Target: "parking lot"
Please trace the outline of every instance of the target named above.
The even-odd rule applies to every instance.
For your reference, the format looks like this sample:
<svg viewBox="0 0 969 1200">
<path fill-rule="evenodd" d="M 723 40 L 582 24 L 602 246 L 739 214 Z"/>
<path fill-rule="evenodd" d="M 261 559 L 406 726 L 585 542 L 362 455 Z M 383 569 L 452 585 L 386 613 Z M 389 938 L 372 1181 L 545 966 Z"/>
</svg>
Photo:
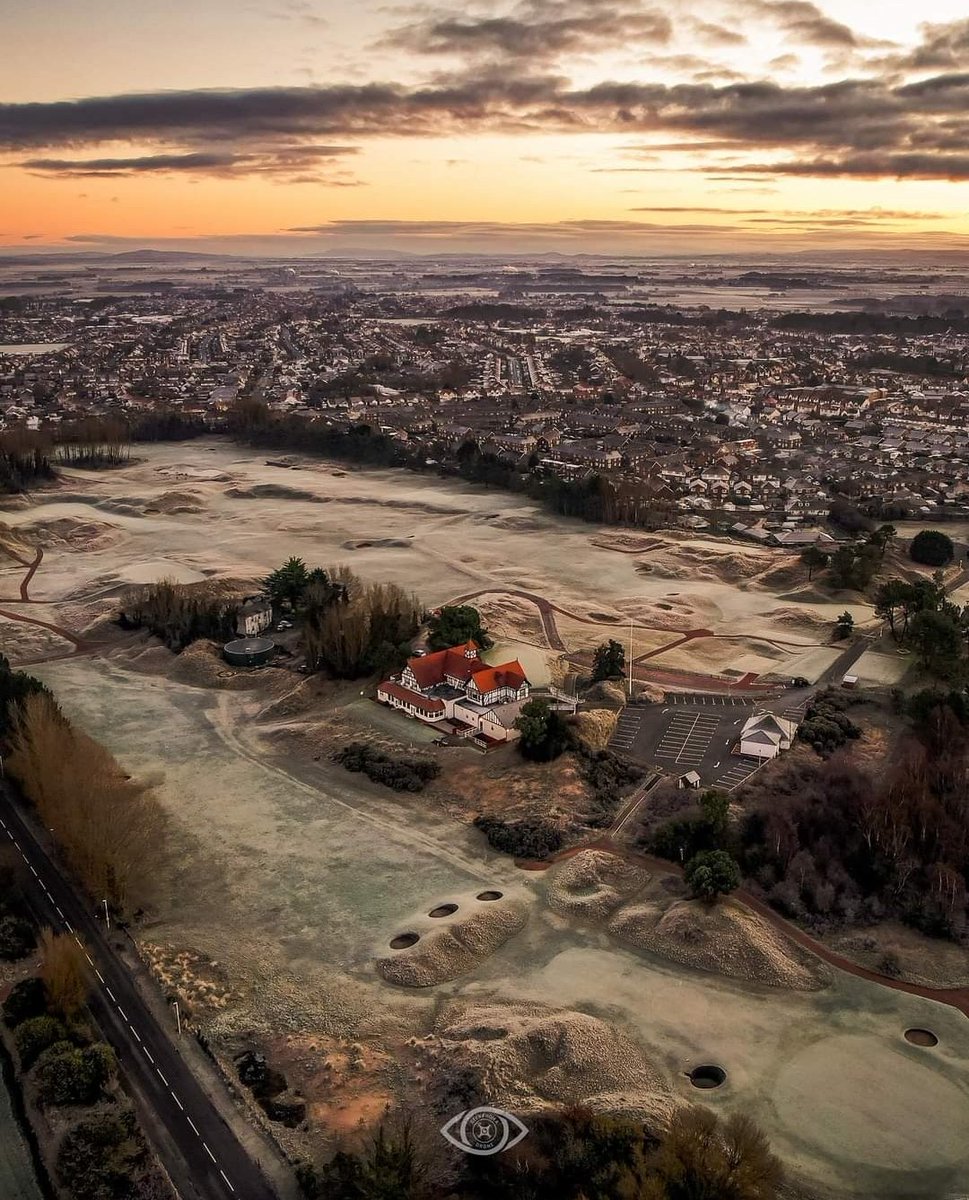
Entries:
<svg viewBox="0 0 969 1200">
<path fill-rule="evenodd" d="M 610 748 L 643 764 L 655 767 L 675 777 L 694 770 L 698 773 L 704 786 L 716 786 L 729 791 L 743 783 L 761 764 L 756 760 L 731 754 L 744 722 L 755 710 L 754 705 L 742 698 L 728 696 L 668 695 L 661 704 L 627 706 L 620 714 Z"/>
<path fill-rule="evenodd" d="M 672 693 L 667 695 L 664 701 L 664 706 L 675 707 L 689 707 L 693 708 L 704 707 L 720 708 L 725 707 L 750 707 L 750 701 L 745 698 L 736 696 L 714 695 L 702 693 L 682 694 Z"/>
<path fill-rule="evenodd" d="M 720 717 L 684 708 L 672 716 L 661 735 L 654 750 L 654 755 L 659 765 L 684 770 L 694 769 L 702 764 L 704 757 L 720 727 Z"/>
<path fill-rule="evenodd" d="M 762 764 L 762 760 L 745 756 L 732 756 L 730 767 L 714 780 L 713 786 L 722 791 L 731 792 L 749 779 Z"/>
</svg>

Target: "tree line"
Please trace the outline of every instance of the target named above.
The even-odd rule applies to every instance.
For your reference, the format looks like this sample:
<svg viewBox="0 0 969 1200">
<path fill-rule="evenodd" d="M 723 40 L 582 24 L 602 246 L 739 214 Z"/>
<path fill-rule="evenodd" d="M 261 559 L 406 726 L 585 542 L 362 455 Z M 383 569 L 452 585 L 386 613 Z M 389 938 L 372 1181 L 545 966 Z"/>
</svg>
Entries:
<svg viewBox="0 0 969 1200">
<path fill-rule="evenodd" d="M 128 589 L 122 595 L 117 620 L 123 629 L 144 628 L 162 640 L 169 649 L 177 653 L 197 639 L 210 639 L 224 642 L 234 636 L 240 598 L 224 594 L 211 584 L 180 584 L 169 579 Z"/>
<path fill-rule="evenodd" d="M 13 708 L 5 739 L 5 765 L 46 828 L 50 828 L 68 867 L 89 896 L 99 901 L 105 898 L 118 913 L 130 914 L 148 898 L 152 864 L 158 859 L 164 827 L 163 810 L 149 786 L 129 776 L 105 748 L 70 724 L 47 691 L 32 691 Z"/>
<path fill-rule="evenodd" d="M 53 480 L 56 476 L 50 440 L 44 435 L 24 429 L 14 429 L 0 433 L 0 493 L 13 494 L 24 492 L 39 484 Z"/>
<path fill-rule="evenodd" d="M 539 1112 L 528 1117 L 528 1136 L 517 1146 L 495 1155 L 460 1155 L 457 1162 L 414 1120 L 389 1115 L 364 1139 L 344 1145 L 320 1168 L 303 1163 L 297 1172 L 306 1200 L 553 1200 L 776 1200 L 784 1183 L 784 1171 L 763 1133 L 747 1115 L 738 1112 L 722 1118 L 703 1106 L 679 1107 L 664 1129 L 627 1116 L 595 1113 L 580 1106 Z"/>
</svg>

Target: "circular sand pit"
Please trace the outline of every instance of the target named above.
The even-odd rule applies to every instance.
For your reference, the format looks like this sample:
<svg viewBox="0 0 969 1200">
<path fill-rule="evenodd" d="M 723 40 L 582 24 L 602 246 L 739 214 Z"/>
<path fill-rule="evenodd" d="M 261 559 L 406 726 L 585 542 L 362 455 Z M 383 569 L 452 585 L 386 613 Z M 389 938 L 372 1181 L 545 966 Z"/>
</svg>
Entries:
<svg viewBox="0 0 969 1200">
<path fill-rule="evenodd" d="M 458 910 L 458 904 L 449 902 L 438 906 L 429 911 L 428 916 L 432 918 L 443 918 L 451 915 Z"/>
<path fill-rule="evenodd" d="M 409 948 L 415 945 L 420 939 L 420 935 L 415 932 L 405 932 L 394 937 L 390 942 L 390 948 L 396 950 L 400 950 Z"/>
<path fill-rule="evenodd" d="M 480 901 L 495 901 L 501 899 L 503 895 L 502 892 L 494 890 L 488 890 L 477 894 L 476 899 Z"/>
<path fill-rule="evenodd" d="M 931 1031 L 923 1028 L 910 1028 L 905 1030 L 904 1035 L 905 1039 L 910 1043 L 920 1047 L 929 1048 L 937 1046 L 939 1041 L 938 1036 Z"/>
<path fill-rule="evenodd" d="M 716 1065 L 707 1064 L 696 1067 L 687 1074 L 694 1087 L 707 1090 L 719 1088 L 726 1081 L 726 1072 L 723 1068 Z"/>
</svg>

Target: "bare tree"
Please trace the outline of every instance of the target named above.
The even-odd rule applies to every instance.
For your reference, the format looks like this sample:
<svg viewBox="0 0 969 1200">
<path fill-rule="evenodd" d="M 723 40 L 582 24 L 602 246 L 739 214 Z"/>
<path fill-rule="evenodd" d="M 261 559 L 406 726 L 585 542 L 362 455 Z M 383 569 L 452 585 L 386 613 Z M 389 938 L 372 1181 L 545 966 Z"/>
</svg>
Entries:
<svg viewBox="0 0 969 1200">
<path fill-rule="evenodd" d="M 52 1012 L 69 1019 L 73 1017 L 84 1007 L 89 993 L 89 975 L 83 947 L 68 934 L 56 934 L 48 927 L 42 931 L 40 948 L 42 957 L 40 975 L 45 987 L 49 1007 Z"/>
</svg>

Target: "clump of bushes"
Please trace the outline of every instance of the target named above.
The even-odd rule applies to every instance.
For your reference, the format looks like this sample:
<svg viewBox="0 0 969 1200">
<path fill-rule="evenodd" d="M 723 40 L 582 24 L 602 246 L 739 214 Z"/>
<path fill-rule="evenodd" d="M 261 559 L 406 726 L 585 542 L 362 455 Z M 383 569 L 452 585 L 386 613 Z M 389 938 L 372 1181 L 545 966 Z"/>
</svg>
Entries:
<svg viewBox="0 0 969 1200">
<path fill-rule="evenodd" d="M 334 755 L 334 761 L 354 772 L 363 772 L 373 781 L 397 791 L 421 792 L 425 785 L 440 774 L 440 765 L 432 759 L 413 757 L 394 758 L 362 742 L 351 742 Z"/>
<path fill-rule="evenodd" d="M 42 1015 L 32 1016 L 16 1026 L 14 1034 L 14 1041 L 22 1068 L 28 1071 L 43 1053 L 55 1044 L 69 1042 L 69 1031 L 63 1023 L 47 1013 Z"/>
<path fill-rule="evenodd" d="M 134 1182 L 142 1177 L 149 1166 L 148 1150 L 131 1108 L 115 1106 L 109 1111 L 93 1115 L 77 1124 L 64 1135 L 57 1157 L 57 1174 L 75 1200 L 103 1200 L 108 1197 L 125 1197 L 139 1194 Z"/>
<path fill-rule="evenodd" d="M 806 711 L 804 720 L 798 730 L 797 738 L 811 745 L 820 756 L 828 755 L 860 736 L 862 730 L 848 717 L 846 709 L 860 702 L 859 698 L 829 689 L 817 696 Z"/>
<path fill-rule="evenodd" d="M 545 818 L 537 817 L 525 817 L 519 820 L 510 822 L 500 817 L 482 814 L 475 819 L 474 825 L 485 834 L 491 847 L 497 851 L 519 858 L 542 860 L 562 849 L 564 834 L 560 827 Z"/>
<path fill-rule="evenodd" d="M 77 1105 L 90 1105 L 99 1099 L 105 1086 L 116 1069 L 116 1060 L 111 1048 L 102 1042 L 78 1048 L 69 1042 L 59 1042 L 49 1047 L 36 1063 L 35 1074 L 41 1104 L 54 1106 Z"/>
<path fill-rule="evenodd" d="M 34 931 L 30 923 L 21 917 L 8 913 L 0 916 L 0 959 L 7 961 L 15 961 L 24 957 L 32 951 L 36 943 Z"/>
<path fill-rule="evenodd" d="M 593 828 L 604 828 L 610 825 L 622 801 L 634 785 L 642 779 L 643 773 L 641 768 L 623 760 L 609 750 L 592 751 L 578 748 L 582 772 L 593 793 L 588 810 L 584 817 L 585 822 Z"/>
<path fill-rule="evenodd" d="M 41 979 L 32 975 L 14 985 L 3 1004 L 2 1010 L 5 1023 L 11 1030 L 31 1018 L 38 1017 L 47 1012 L 47 1001 L 46 990 Z"/>
</svg>

